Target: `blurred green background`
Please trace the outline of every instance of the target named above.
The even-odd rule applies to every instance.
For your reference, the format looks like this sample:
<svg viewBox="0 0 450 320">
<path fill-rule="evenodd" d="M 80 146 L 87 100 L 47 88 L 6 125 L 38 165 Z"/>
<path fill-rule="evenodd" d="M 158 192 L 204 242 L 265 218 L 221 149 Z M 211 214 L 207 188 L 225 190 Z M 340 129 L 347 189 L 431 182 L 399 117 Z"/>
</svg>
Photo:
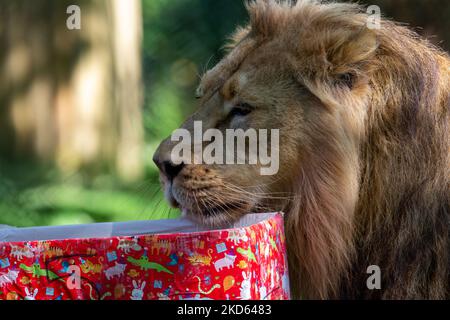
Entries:
<svg viewBox="0 0 450 320">
<path fill-rule="evenodd" d="M 245 23 L 247 17 L 242 0 L 77 0 L 0 0 L 0 224 L 19 226 L 75 224 L 95 222 L 171 218 L 177 217 L 179 212 L 166 206 L 158 181 L 158 172 L 151 160 L 154 151 L 162 139 L 170 135 L 195 108 L 194 91 L 200 75 L 218 61 L 223 55 L 222 45 L 236 26 Z M 368 4 L 378 4 L 385 15 L 410 24 L 432 41 L 450 50 L 450 15 L 449 0 L 377 0 Z M 67 6 L 77 4 L 81 10 L 81 30 L 69 30 L 66 26 Z"/>
</svg>

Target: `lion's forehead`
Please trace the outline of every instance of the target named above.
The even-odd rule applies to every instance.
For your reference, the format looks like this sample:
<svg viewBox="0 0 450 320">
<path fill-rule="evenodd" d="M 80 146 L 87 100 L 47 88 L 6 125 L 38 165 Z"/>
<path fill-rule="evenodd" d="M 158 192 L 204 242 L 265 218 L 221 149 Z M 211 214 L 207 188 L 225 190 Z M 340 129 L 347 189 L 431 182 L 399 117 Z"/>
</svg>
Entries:
<svg viewBox="0 0 450 320">
<path fill-rule="evenodd" d="M 229 100 L 234 97 L 235 92 L 244 87 L 249 83 L 249 79 L 251 76 L 252 72 L 241 70 L 236 70 L 234 73 L 225 75 L 226 74 L 213 74 L 205 75 L 196 90 L 196 98 L 202 98 L 206 96 L 212 96 L 213 92 L 214 93 L 218 91 L 225 100 Z"/>
<path fill-rule="evenodd" d="M 220 89 L 229 79 L 238 74 L 238 78 L 240 77 L 238 85 L 242 85 L 242 83 L 247 81 L 248 77 L 248 72 L 242 72 L 241 67 L 243 63 L 249 56 L 253 52 L 258 49 L 258 44 L 255 39 L 249 37 L 240 43 L 219 62 L 216 66 L 209 70 L 204 74 L 196 91 L 197 97 L 202 97 Z"/>
</svg>

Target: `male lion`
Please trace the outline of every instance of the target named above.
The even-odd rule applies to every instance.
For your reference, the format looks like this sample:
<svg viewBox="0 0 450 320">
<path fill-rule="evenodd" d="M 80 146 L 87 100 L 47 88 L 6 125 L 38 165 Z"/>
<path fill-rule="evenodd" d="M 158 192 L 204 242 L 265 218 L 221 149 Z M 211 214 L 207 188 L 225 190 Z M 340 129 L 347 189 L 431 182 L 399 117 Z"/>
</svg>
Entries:
<svg viewBox="0 0 450 320">
<path fill-rule="evenodd" d="M 450 298 L 450 195 L 449 56 L 404 27 L 383 19 L 378 29 L 367 28 L 368 16 L 362 7 L 353 4 L 321 3 L 311 0 L 288 2 L 263 0 L 249 3 L 250 25 L 239 29 L 233 37 L 229 53 L 218 65 L 204 75 L 198 90 L 200 108 L 182 127 L 192 131 L 194 119 L 203 121 L 203 129 L 216 128 L 222 131 L 228 128 L 280 128 L 280 169 L 275 176 L 259 175 L 259 165 L 231 165 L 173 164 L 170 154 L 174 144 L 169 138 L 161 144 L 153 159 L 161 170 L 161 178 L 169 201 L 195 220 L 210 225 L 216 225 L 237 219 L 245 213 L 273 210 L 285 211 L 291 285 L 295 298 L 378 298 L 389 299 L 436 298 Z M 381 271 L 381 289 L 370 290 L 367 286 L 367 267 L 377 264 Z"/>
</svg>

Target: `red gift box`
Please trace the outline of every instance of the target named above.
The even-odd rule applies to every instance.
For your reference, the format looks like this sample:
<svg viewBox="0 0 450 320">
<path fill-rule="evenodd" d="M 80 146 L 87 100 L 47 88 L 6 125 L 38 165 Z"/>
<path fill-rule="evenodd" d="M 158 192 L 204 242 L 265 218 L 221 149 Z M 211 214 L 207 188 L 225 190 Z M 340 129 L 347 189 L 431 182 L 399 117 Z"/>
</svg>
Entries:
<svg viewBox="0 0 450 320">
<path fill-rule="evenodd" d="M 0 229 L 0 299 L 66 300 L 71 299 L 116 299 L 127 300 L 168 299 L 174 300 L 191 299 L 289 299 L 289 285 L 283 221 L 283 213 L 247 215 L 236 224 L 227 229 L 207 230 L 193 224 L 186 219 L 95 224 L 75 226 Z"/>
</svg>

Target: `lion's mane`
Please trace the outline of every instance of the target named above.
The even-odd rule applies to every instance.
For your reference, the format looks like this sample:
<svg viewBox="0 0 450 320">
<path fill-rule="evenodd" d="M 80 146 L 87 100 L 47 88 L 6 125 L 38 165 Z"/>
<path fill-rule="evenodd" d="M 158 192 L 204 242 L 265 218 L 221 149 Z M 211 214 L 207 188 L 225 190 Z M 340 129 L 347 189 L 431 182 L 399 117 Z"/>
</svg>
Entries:
<svg viewBox="0 0 450 320">
<path fill-rule="evenodd" d="M 408 29 L 383 18 L 379 29 L 368 29 L 366 25 L 368 16 L 360 5 L 300 0 L 296 2 L 260 1 L 248 3 L 250 22 L 248 27 L 239 29 L 231 41 L 229 55 L 212 71 L 224 75 L 232 73 L 247 54 L 269 40 L 277 37 L 285 42 L 285 50 L 293 53 L 291 63 L 303 85 L 335 115 L 325 123 L 318 123 L 313 134 L 316 148 L 300 159 L 298 171 L 291 187 L 297 199 L 288 205 L 286 226 L 289 248 L 291 281 L 295 297 L 316 298 L 449 298 L 450 242 L 450 199 L 449 56 Z M 367 269 L 371 265 L 378 265 L 381 271 L 381 290 L 369 290 L 366 285 Z M 338 84 L 340 80 L 349 86 L 347 90 Z M 346 126 L 338 130 L 337 119 Z"/>
</svg>

